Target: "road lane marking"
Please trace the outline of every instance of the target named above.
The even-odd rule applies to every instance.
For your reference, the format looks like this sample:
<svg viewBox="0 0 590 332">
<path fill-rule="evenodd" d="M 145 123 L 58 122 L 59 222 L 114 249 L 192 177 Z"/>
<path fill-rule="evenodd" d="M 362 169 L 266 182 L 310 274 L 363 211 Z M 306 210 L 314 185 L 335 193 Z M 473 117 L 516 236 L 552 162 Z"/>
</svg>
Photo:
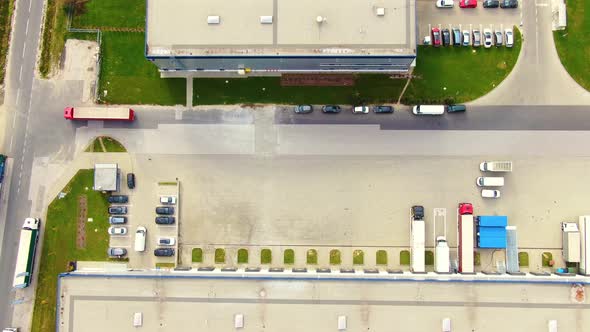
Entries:
<svg viewBox="0 0 590 332">
<path fill-rule="evenodd" d="M 16 103 L 18 106 L 20 95 L 20 88 L 18 88 L 17 91 L 16 99 Z"/>
<path fill-rule="evenodd" d="M 14 135 L 11 135 L 9 147 L 9 152 L 12 152 L 13 142 Z"/>
<path fill-rule="evenodd" d="M 29 7 L 29 14 L 31 12 L 31 8 L 32 6 L 33 0 L 30 0 Z"/>
<path fill-rule="evenodd" d="M 17 118 L 16 113 L 13 119 L 12 128 L 13 130 L 15 128 L 16 118 Z"/>
<path fill-rule="evenodd" d="M 24 58 L 26 51 L 26 42 L 25 42 L 23 47 L 23 51 L 22 58 Z"/>
<path fill-rule="evenodd" d="M 22 80 L 22 65 L 19 70 L 19 84 Z M 23 56 L 24 58 L 24 55 Z"/>
<path fill-rule="evenodd" d="M 29 25 L 30 21 L 28 17 L 26 25 L 25 35 L 26 37 L 28 33 Z"/>
<path fill-rule="evenodd" d="M 550 5 L 546 3 L 539 3 L 535 5 L 538 7 L 547 7 Z"/>
</svg>

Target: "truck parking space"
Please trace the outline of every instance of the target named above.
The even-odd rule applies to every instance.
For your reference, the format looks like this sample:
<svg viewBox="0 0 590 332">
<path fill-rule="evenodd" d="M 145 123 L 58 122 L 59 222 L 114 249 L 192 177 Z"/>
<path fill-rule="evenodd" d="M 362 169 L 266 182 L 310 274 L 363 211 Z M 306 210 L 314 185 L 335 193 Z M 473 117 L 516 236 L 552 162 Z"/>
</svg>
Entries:
<svg viewBox="0 0 590 332">
<path fill-rule="evenodd" d="M 484 8 L 480 0 L 476 8 L 459 8 L 459 1 L 454 1 L 454 8 L 437 8 L 434 0 L 430 1 L 417 1 L 418 30 L 419 44 L 423 44 L 424 36 L 431 36 L 431 28 L 447 29 L 451 32 L 453 28 L 457 28 L 462 31 L 467 30 L 471 33 L 475 28 L 481 32 L 485 29 L 504 31 L 506 29 L 510 29 L 514 26 L 520 26 L 522 20 L 521 13 L 521 8 Z"/>
</svg>

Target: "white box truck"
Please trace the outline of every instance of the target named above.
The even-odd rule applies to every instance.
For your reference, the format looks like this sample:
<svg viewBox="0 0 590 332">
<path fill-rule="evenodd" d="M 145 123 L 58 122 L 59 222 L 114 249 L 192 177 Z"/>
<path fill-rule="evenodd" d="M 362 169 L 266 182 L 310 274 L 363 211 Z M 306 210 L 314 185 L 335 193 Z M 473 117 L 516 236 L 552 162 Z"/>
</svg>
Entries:
<svg viewBox="0 0 590 332">
<path fill-rule="evenodd" d="M 438 236 L 436 240 L 435 257 L 435 271 L 439 273 L 450 273 L 450 250 L 447 242 L 445 236 Z"/>
<path fill-rule="evenodd" d="M 504 177 L 477 177 L 476 182 L 477 186 L 482 187 L 495 187 L 504 186 Z"/>
<path fill-rule="evenodd" d="M 484 171 L 495 172 L 511 172 L 512 170 L 512 161 L 485 161 L 480 164 L 480 170 L 486 172 Z"/>
</svg>

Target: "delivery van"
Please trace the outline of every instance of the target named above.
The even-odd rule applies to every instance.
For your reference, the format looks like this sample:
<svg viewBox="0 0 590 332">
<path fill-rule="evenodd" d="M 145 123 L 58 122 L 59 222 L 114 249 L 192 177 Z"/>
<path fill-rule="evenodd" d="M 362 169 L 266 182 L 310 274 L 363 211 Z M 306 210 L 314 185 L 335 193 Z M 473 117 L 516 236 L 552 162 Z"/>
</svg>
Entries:
<svg viewBox="0 0 590 332">
<path fill-rule="evenodd" d="M 493 187 L 503 186 L 504 184 L 504 177 L 477 177 L 476 182 L 477 186 L 484 187 L 490 186 Z"/>
<path fill-rule="evenodd" d="M 136 231 L 135 236 L 135 242 L 134 247 L 135 251 L 141 252 L 145 251 L 146 241 L 146 236 L 147 230 L 144 226 L 139 226 Z"/>
<path fill-rule="evenodd" d="M 445 106 L 443 105 L 416 105 L 415 107 L 414 105 L 412 112 L 416 115 L 441 115 L 445 113 Z"/>
</svg>

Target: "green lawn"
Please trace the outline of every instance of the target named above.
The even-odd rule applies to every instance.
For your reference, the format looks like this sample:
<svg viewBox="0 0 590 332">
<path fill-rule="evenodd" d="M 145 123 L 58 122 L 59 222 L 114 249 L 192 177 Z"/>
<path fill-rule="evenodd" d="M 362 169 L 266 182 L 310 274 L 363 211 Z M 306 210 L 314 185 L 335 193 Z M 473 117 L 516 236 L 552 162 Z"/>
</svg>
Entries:
<svg viewBox="0 0 590 332">
<path fill-rule="evenodd" d="M 7 58 L 8 47 L 11 28 L 11 21 L 14 10 L 14 0 L 4 0 L 0 2 L 0 86 L 4 83 L 5 73 L 5 69 Z"/>
<path fill-rule="evenodd" d="M 288 264 L 289 265 L 294 264 L 295 258 L 294 250 L 292 249 L 286 249 L 284 252 L 284 264 Z"/>
<path fill-rule="evenodd" d="M 520 252 L 518 253 L 519 267 L 528 267 L 529 265 L 529 257 L 527 252 Z"/>
<path fill-rule="evenodd" d="M 195 263 L 202 263 L 203 261 L 203 252 L 201 248 L 193 248 L 192 253 L 192 262 Z"/>
<path fill-rule="evenodd" d="M 126 152 L 125 147 L 121 143 L 114 139 L 110 137 L 106 136 L 102 136 L 94 139 L 84 152 Z M 106 150 L 107 151 L 103 151 L 102 145 L 100 143 L 101 139 Z"/>
<path fill-rule="evenodd" d="M 387 265 L 388 260 L 387 257 L 387 252 L 384 250 L 378 250 L 376 253 L 376 264 L 379 265 Z"/>
<path fill-rule="evenodd" d="M 410 260 L 411 260 L 410 256 L 410 252 L 408 250 L 404 250 L 400 252 L 400 265 L 410 265 Z"/>
<path fill-rule="evenodd" d="M 107 230 L 109 226 L 107 210 L 108 206 L 107 196 L 88 188 L 92 188 L 93 180 L 93 170 L 80 170 L 67 186 L 62 191 L 68 194 L 62 199 L 56 199 L 48 206 L 47 219 L 41 222 L 44 229 L 44 237 L 41 254 L 37 258 L 40 265 L 36 290 L 35 304 L 31 331 L 53 331 L 55 327 L 55 315 L 57 276 L 59 273 L 66 272 L 69 261 L 87 260 L 98 261 L 107 260 L 108 237 Z M 87 199 L 88 218 L 93 218 L 93 222 L 86 223 L 86 249 L 78 249 L 76 245 L 78 199 L 79 195 L 86 195 Z"/>
<path fill-rule="evenodd" d="M 44 28 L 41 43 L 42 43 L 41 54 L 39 61 L 39 70 L 42 77 L 47 77 L 50 73 L 53 67 L 56 66 L 59 61 L 65 43 L 67 28 L 67 11 L 65 7 L 65 0 L 47 0 L 45 15 Z"/>
<path fill-rule="evenodd" d="M 425 253 L 425 265 L 434 265 L 434 253 L 432 251 L 428 250 L 426 250 Z"/>
<path fill-rule="evenodd" d="M 330 251 L 330 265 L 337 265 L 341 264 L 341 252 L 338 250 L 335 249 Z"/>
<path fill-rule="evenodd" d="M 261 252 L 261 264 L 270 264 L 272 261 L 272 253 L 270 249 L 262 249 Z"/>
<path fill-rule="evenodd" d="M 542 266 L 545 267 L 551 267 L 553 264 L 553 258 L 552 253 L 548 252 L 543 252 L 542 255 Z"/>
<path fill-rule="evenodd" d="M 364 252 L 361 250 L 354 250 L 353 253 L 353 264 L 356 265 L 363 265 L 364 263 Z"/>
<path fill-rule="evenodd" d="M 312 265 L 313 265 L 317 264 L 318 260 L 317 254 L 317 250 L 313 249 L 309 249 L 307 252 L 307 256 L 306 258 L 307 264 Z"/>
<path fill-rule="evenodd" d="M 262 103 L 307 104 L 318 104 L 333 103 L 356 104 L 367 102 L 377 103 L 382 102 L 396 102 L 406 82 L 402 79 L 390 79 L 388 75 L 366 74 L 357 76 L 355 86 L 349 87 L 280 87 L 280 77 L 255 77 L 228 79 L 208 78 L 193 79 L 193 105 L 221 104 Z"/>
<path fill-rule="evenodd" d="M 186 103 L 186 79 L 160 79 L 157 67 L 144 58 L 144 33 L 118 32 L 107 32 L 103 34 L 101 75 L 100 84 L 100 101 L 109 104 L 144 104 L 173 105 Z M 107 95 L 102 94 L 106 89 Z"/>
<path fill-rule="evenodd" d="M 515 26 L 514 30 L 515 38 L 514 48 L 503 47 L 486 49 L 482 47 L 477 48 L 465 47 L 443 47 L 437 48 L 430 46 L 419 46 L 416 67 L 414 72 L 415 78 L 413 78 L 402 99 L 402 103 L 409 105 L 424 103 L 429 104 L 458 103 L 473 100 L 486 94 L 501 82 L 510 72 L 516 63 L 521 47 L 521 36 L 519 31 Z"/>
<path fill-rule="evenodd" d="M 72 26 L 78 28 L 92 28 L 115 27 L 138 28 L 145 28 L 146 0 L 92 0 L 86 3 L 84 13 L 74 16 L 73 22 Z"/>
<path fill-rule="evenodd" d="M 217 248 L 216 250 L 215 248 L 215 253 L 214 260 L 216 264 L 221 264 L 225 263 L 225 249 L 221 248 Z"/>
<path fill-rule="evenodd" d="M 238 264 L 247 264 L 248 262 L 248 250 L 246 249 L 239 249 L 238 252 L 237 258 Z"/>
<path fill-rule="evenodd" d="M 590 67 L 589 63 L 590 55 L 590 0 L 570 0 L 566 1 L 567 9 L 567 28 L 562 31 L 554 31 L 553 34 L 557 51 L 563 65 L 575 81 L 590 92 Z"/>
</svg>

